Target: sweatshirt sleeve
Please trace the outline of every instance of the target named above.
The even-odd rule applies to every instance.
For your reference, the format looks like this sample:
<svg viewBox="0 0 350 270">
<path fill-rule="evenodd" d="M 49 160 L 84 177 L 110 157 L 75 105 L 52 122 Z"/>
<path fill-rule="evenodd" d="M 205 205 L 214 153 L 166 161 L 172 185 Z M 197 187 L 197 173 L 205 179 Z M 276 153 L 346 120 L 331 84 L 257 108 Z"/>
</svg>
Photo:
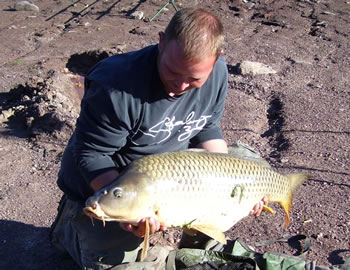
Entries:
<svg viewBox="0 0 350 270">
<path fill-rule="evenodd" d="M 117 169 L 113 161 L 112 157 L 114 153 L 122 148 L 126 143 L 131 127 L 130 111 L 128 109 L 128 94 L 114 89 L 106 89 L 97 83 L 91 82 L 82 101 L 80 115 L 78 119 L 75 134 L 75 139 L 73 147 L 73 155 L 76 165 L 88 184 L 97 176 L 113 168 Z"/>
<path fill-rule="evenodd" d="M 217 62 L 216 66 L 212 74 L 212 77 L 209 84 L 204 87 L 206 87 L 206 91 L 210 91 L 210 93 L 214 93 L 211 97 L 211 106 L 212 116 L 207 123 L 203 129 L 191 140 L 191 144 L 195 146 L 204 142 L 214 139 L 223 139 L 223 136 L 220 124 L 224 109 L 224 105 L 227 93 L 228 83 L 228 75 L 227 66 L 225 60 L 221 56 Z"/>
</svg>

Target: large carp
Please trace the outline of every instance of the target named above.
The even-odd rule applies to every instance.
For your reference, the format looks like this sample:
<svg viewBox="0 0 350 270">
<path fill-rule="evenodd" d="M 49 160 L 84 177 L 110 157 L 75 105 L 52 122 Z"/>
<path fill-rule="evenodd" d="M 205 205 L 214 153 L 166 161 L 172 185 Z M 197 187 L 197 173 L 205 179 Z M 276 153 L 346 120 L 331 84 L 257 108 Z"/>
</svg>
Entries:
<svg viewBox="0 0 350 270">
<path fill-rule="evenodd" d="M 86 201 L 85 213 L 91 217 L 106 221 L 117 221 L 137 224 L 142 218 L 155 217 L 159 219 L 161 225 L 168 227 L 183 227 L 193 229 L 201 232 L 222 243 L 226 243 L 225 237 L 223 233 L 249 214 L 250 210 L 266 196 L 270 202 L 279 202 L 286 212 L 286 226 L 290 223 L 289 213 L 291 208 L 293 192 L 297 186 L 307 179 L 308 175 L 300 174 L 282 175 L 271 169 L 269 165 L 250 159 L 242 159 L 228 154 L 212 153 L 202 151 L 184 150 L 186 151 L 172 152 L 146 156 L 131 163 L 113 183 L 97 192 Z"/>
</svg>

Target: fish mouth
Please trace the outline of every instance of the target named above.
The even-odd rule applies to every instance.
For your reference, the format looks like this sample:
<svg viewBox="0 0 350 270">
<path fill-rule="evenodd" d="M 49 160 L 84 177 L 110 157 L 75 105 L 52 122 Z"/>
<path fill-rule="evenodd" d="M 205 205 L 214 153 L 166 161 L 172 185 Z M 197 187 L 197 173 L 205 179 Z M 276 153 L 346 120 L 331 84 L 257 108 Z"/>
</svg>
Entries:
<svg viewBox="0 0 350 270">
<path fill-rule="evenodd" d="M 112 220 L 109 216 L 105 215 L 105 214 L 102 209 L 98 206 L 94 205 L 93 207 L 89 206 L 87 206 L 84 208 L 83 209 L 84 214 L 90 218 L 93 224 L 93 219 L 97 219 L 103 221 L 104 226 L 105 225 L 105 221 L 109 221 Z"/>
<path fill-rule="evenodd" d="M 84 208 L 83 209 L 84 214 L 89 217 L 90 217 L 93 223 L 93 219 L 97 219 L 102 221 L 105 226 L 105 221 L 111 221 L 129 223 L 135 225 L 137 225 L 139 221 L 132 221 L 128 219 L 121 217 L 117 216 L 113 217 L 106 215 L 105 213 L 98 204 L 94 204 L 93 206 L 87 206 Z"/>
<path fill-rule="evenodd" d="M 105 220 L 110 217 L 106 216 L 102 209 L 97 205 L 97 206 L 90 207 L 92 206 L 87 206 L 84 208 L 83 209 L 84 214 L 92 218 L 99 219 L 103 219 Z"/>
</svg>

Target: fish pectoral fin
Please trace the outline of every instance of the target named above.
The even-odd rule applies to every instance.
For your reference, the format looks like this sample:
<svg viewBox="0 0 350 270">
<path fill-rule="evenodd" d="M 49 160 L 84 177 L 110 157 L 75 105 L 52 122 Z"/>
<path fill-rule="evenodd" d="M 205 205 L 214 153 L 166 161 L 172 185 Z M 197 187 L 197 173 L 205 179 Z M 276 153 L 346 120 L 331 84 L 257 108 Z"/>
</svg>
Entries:
<svg viewBox="0 0 350 270">
<path fill-rule="evenodd" d="M 263 208 L 263 210 L 268 212 L 272 214 L 273 215 L 275 215 L 275 211 L 270 207 L 266 205 L 264 205 Z"/>
<path fill-rule="evenodd" d="M 215 228 L 214 228 L 210 226 L 200 225 L 195 225 L 190 228 L 195 230 L 199 231 L 204 234 L 223 244 L 226 244 L 227 242 L 224 233 Z"/>
<path fill-rule="evenodd" d="M 144 240 L 142 245 L 142 249 L 140 261 L 142 262 L 145 258 L 147 256 L 147 252 L 149 247 L 149 239 L 150 233 L 149 222 L 149 218 L 146 218 L 145 223 L 146 224 Z"/>
</svg>

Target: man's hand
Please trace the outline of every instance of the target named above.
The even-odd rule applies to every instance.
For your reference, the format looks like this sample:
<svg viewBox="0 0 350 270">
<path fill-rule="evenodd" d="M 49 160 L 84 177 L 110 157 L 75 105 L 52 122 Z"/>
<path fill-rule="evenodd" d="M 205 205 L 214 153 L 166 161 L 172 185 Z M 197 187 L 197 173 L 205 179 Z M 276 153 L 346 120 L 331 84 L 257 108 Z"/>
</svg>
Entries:
<svg viewBox="0 0 350 270">
<path fill-rule="evenodd" d="M 146 228 L 146 218 L 142 218 L 144 219 L 141 219 L 137 226 L 133 225 L 129 223 L 120 223 L 120 227 L 126 231 L 128 231 L 134 233 L 136 236 L 141 238 L 144 237 Z M 149 222 L 150 234 L 152 234 L 158 231 L 165 231 L 166 229 L 167 228 L 161 225 L 160 224 L 159 220 L 155 218 L 149 218 Z"/>
<path fill-rule="evenodd" d="M 261 216 L 260 215 L 263 209 L 263 206 L 268 204 L 268 198 L 265 196 L 259 203 L 255 205 L 253 209 L 249 212 L 249 215 Z"/>
</svg>

